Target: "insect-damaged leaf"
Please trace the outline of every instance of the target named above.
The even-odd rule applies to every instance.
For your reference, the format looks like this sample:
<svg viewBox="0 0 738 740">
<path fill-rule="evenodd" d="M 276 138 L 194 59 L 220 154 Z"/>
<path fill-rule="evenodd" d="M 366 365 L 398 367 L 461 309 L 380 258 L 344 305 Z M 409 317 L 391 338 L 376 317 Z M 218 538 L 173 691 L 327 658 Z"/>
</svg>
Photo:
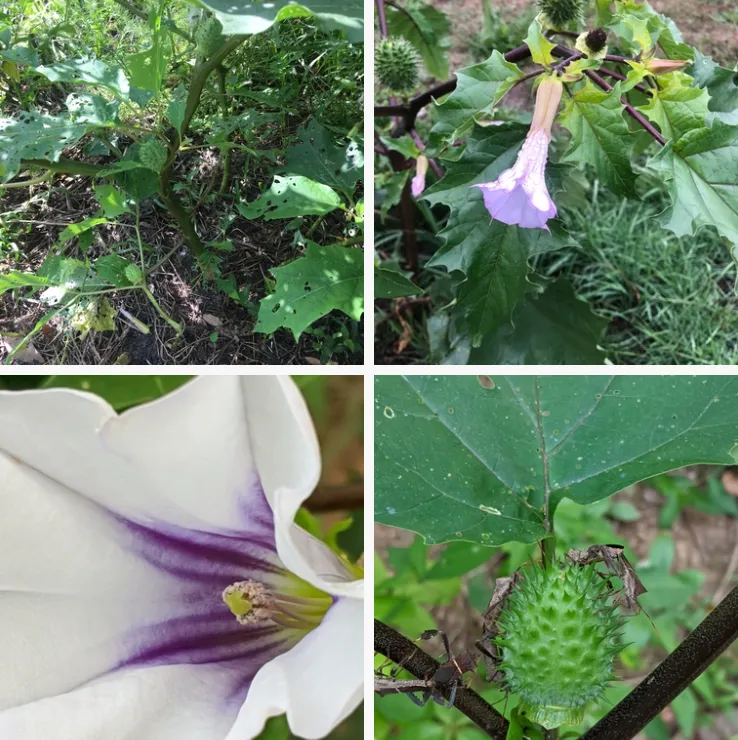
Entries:
<svg viewBox="0 0 738 740">
<path fill-rule="evenodd" d="M 255 330 L 264 333 L 272 333 L 281 327 L 290 328 L 296 340 L 311 323 L 336 308 L 356 320 L 360 319 L 363 312 L 363 250 L 340 246 L 322 246 L 310 241 L 305 255 L 290 263 L 272 270 L 277 282 L 276 291 L 261 301 L 258 320 Z"/>
<path fill-rule="evenodd" d="M 253 219 L 262 217 L 266 220 L 295 217 L 305 215 L 322 215 L 342 206 L 341 198 L 329 187 L 306 177 L 289 175 L 284 177 L 276 176 L 270 190 L 251 203 L 245 204 L 237 204 L 238 209 L 245 218 Z"/>
<path fill-rule="evenodd" d="M 429 544 L 460 539 L 494 545 L 513 540 L 531 542 L 546 535 L 544 509 L 546 490 L 553 504 L 565 496 L 580 504 L 597 501 L 633 483 L 682 466 L 700 463 L 733 464 L 731 450 L 738 440 L 738 377 L 616 376 L 491 377 L 494 388 L 483 387 L 475 376 L 399 376 L 378 378 L 375 383 L 375 520 L 418 532 Z"/>
<path fill-rule="evenodd" d="M 313 119 L 296 133 L 300 143 L 288 147 L 285 156 L 286 164 L 285 171 L 292 175 L 300 175 L 339 190 L 350 196 L 353 192 L 356 182 L 363 177 L 363 153 L 355 141 L 340 145 L 336 144 L 329 130 Z"/>
</svg>

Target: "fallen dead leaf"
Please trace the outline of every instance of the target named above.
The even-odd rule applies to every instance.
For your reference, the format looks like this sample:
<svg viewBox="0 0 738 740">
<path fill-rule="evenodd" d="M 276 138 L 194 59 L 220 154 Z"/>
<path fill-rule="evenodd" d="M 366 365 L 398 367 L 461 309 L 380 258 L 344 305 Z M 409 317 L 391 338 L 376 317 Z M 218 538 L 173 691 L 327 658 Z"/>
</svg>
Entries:
<svg viewBox="0 0 738 740">
<path fill-rule="evenodd" d="M 223 322 L 217 317 L 211 314 L 206 313 L 202 315 L 203 321 L 209 325 L 215 328 L 220 328 L 223 326 Z"/>
</svg>

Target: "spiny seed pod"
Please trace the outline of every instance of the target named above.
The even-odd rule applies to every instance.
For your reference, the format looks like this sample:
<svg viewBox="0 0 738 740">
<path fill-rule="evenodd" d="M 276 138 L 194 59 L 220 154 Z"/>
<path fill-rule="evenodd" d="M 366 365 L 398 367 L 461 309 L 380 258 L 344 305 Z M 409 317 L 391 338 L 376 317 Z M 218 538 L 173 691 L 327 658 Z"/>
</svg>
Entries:
<svg viewBox="0 0 738 740">
<path fill-rule="evenodd" d="M 581 21 L 583 13 L 582 4 L 581 0 L 538 0 L 539 7 L 544 16 L 543 21 L 545 26 L 555 29 L 563 29 L 567 27 L 571 24 L 575 24 Z"/>
<path fill-rule="evenodd" d="M 210 16 L 200 23 L 195 32 L 195 39 L 197 46 L 197 54 L 204 57 L 210 57 L 222 46 L 224 39 L 222 32 L 222 25 L 218 19 L 214 16 Z"/>
<path fill-rule="evenodd" d="M 616 613 L 617 606 L 609 603 L 605 582 L 592 566 L 555 564 L 547 569 L 536 565 L 523 570 L 524 578 L 510 594 L 497 623 L 500 633 L 495 641 L 501 650 L 500 670 L 504 673 L 504 681 L 510 692 L 520 697 L 519 711 L 528 718 L 550 729 L 566 724 L 581 724 L 587 706 L 602 696 L 613 676 L 613 656 L 622 649 L 620 642 L 620 621 Z"/>
<path fill-rule="evenodd" d="M 376 77 L 384 88 L 391 92 L 402 93 L 408 92 L 417 86 L 418 80 L 418 55 L 411 43 L 403 38 L 390 38 L 381 40 L 375 49 L 375 71 Z"/>
<path fill-rule="evenodd" d="M 140 145 L 138 152 L 138 158 L 142 165 L 147 168 L 159 172 L 162 170 L 167 160 L 167 150 L 161 142 L 154 138 L 149 138 Z"/>
</svg>

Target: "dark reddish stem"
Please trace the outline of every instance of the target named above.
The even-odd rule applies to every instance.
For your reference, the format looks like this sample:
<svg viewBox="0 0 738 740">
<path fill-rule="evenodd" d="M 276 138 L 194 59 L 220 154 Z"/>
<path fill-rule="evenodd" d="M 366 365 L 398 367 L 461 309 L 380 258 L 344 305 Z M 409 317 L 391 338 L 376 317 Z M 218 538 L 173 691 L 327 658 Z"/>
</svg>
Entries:
<svg viewBox="0 0 738 740">
<path fill-rule="evenodd" d="M 629 104 L 625 98 L 621 97 L 620 100 L 628 114 L 635 120 L 663 147 L 667 142 L 654 126 L 638 111 Z M 597 73 L 592 70 L 585 70 L 585 74 L 597 85 L 602 89 L 609 92 L 613 87 Z"/>
<path fill-rule="evenodd" d="M 386 11 L 385 7 L 384 0 L 375 0 L 375 4 L 377 12 L 380 34 L 382 38 L 388 38 L 388 32 L 386 16 Z"/>
</svg>

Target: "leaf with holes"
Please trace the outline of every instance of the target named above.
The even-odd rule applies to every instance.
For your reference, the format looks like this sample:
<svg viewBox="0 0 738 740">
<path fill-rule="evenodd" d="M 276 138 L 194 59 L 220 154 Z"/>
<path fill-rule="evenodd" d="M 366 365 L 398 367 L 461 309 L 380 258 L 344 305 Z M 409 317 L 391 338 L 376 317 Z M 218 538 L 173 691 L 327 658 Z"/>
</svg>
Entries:
<svg viewBox="0 0 738 740">
<path fill-rule="evenodd" d="M 327 31 L 338 29 L 345 33 L 349 41 L 359 43 L 363 42 L 363 4 L 361 0 L 343 0 L 339 3 L 334 0 L 305 0 L 299 3 L 294 0 L 271 0 L 267 3 L 263 0 L 201 0 L 201 4 L 214 12 L 222 24 L 224 34 L 254 34 L 267 30 L 274 22 L 292 17 L 303 17 L 315 15 Z"/>
<path fill-rule="evenodd" d="M 251 203 L 246 204 L 238 203 L 237 208 L 245 218 L 252 219 L 262 217 L 267 220 L 308 215 L 323 215 L 342 206 L 341 198 L 332 188 L 305 177 L 299 176 L 275 176 L 274 181 L 269 191 Z"/>
<path fill-rule="evenodd" d="M 282 327 L 290 329 L 297 340 L 310 324 L 335 309 L 358 321 L 361 317 L 364 308 L 363 287 L 363 250 L 340 246 L 322 246 L 309 241 L 305 255 L 290 263 L 272 270 L 276 280 L 275 292 L 262 300 L 255 331 L 270 334 Z"/>
<path fill-rule="evenodd" d="M 564 496 L 580 504 L 595 502 L 639 481 L 670 470 L 699 463 L 733 465 L 738 457 L 738 378 L 730 376 L 649 376 L 485 376 L 482 383 L 477 376 L 386 376 L 375 379 L 375 520 L 420 533 L 429 544 L 463 539 L 493 546 L 513 540 L 530 543 L 546 535 L 546 518 Z"/>
<path fill-rule="evenodd" d="M 130 91 L 130 82 L 120 67 L 112 67 L 97 59 L 68 59 L 49 66 L 36 66 L 35 71 L 53 82 L 65 82 L 86 83 L 91 85 L 104 87 L 120 98 L 128 99 Z"/>
<path fill-rule="evenodd" d="M 356 184 L 363 176 L 363 154 L 359 146 L 354 141 L 339 145 L 334 142 L 334 137 L 331 132 L 314 119 L 297 132 L 299 143 L 291 146 L 287 149 L 285 157 L 286 161 L 285 171 L 292 175 L 301 175 L 341 191 L 350 197 L 354 190 Z"/>
<path fill-rule="evenodd" d="M 85 122 L 74 122 L 67 113 L 56 116 L 21 111 L 16 118 L 0 118 L 0 182 L 9 182 L 19 171 L 21 159 L 41 159 L 54 162 L 58 161 L 64 149 L 77 143 L 91 126 Z"/>
</svg>

